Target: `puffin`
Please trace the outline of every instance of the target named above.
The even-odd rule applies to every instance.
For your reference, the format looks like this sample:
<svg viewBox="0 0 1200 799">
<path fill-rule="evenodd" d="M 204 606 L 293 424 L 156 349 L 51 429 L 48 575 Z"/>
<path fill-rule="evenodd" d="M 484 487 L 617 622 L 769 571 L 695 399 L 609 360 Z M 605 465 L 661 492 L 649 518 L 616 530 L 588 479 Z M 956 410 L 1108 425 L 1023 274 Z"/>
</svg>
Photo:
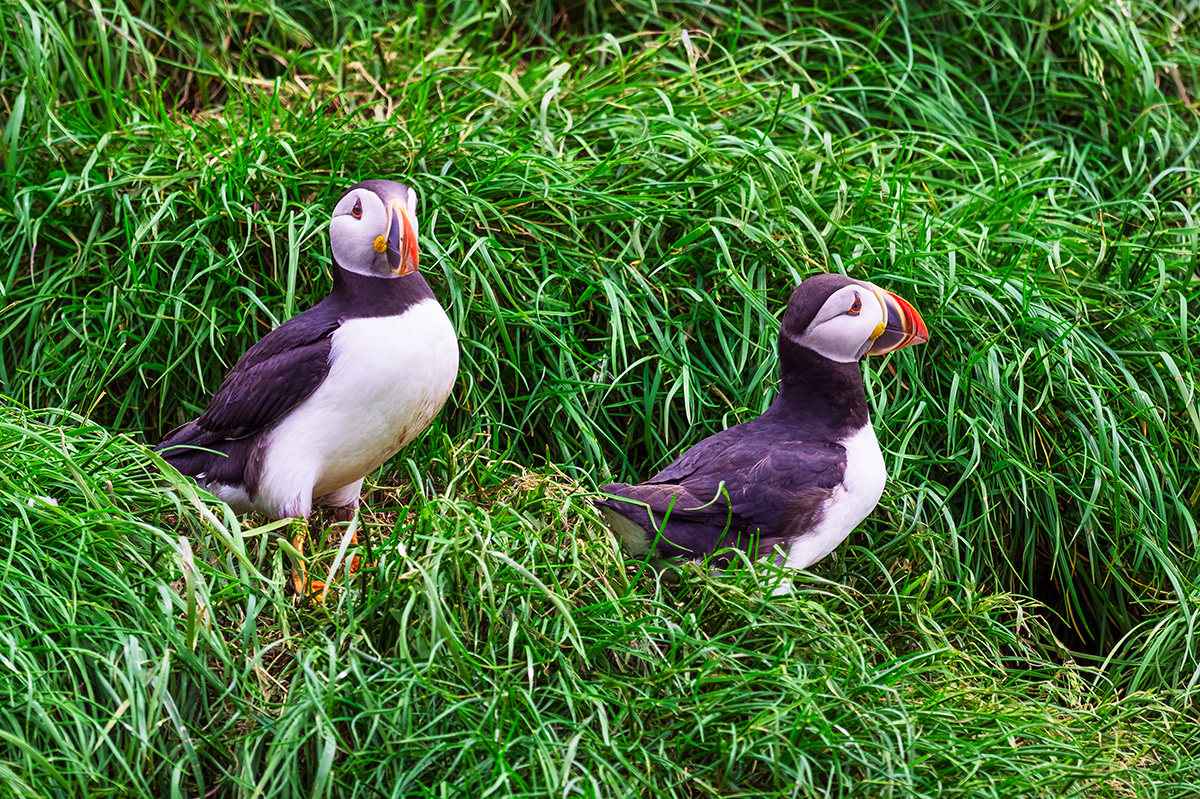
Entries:
<svg viewBox="0 0 1200 799">
<path fill-rule="evenodd" d="M 458 374 L 459 350 L 454 327 L 418 269 L 416 193 L 406 185 L 388 180 L 365 180 L 347 188 L 335 205 L 329 227 L 333 285 L 325 299 L 271 331 L 251 347 L 232 368 L 200 416 L 169 432 L 155 448 L 162 458 L 240 514 L 255 511 L 273 519 L 295 518 L 302 523 L 293 543 L 303 556 L 304 521 L 315 506 L 335 507 L 335 517 L 347 521 L 359 504 L 363 480 L 427 428 L 449 397 Z M 304 573 L 293 570 L 293 584 L 300 595 L 309 587 Z"/>
<path fill-rule="evenodd" d="M 728 562 L 730 549 L 740 549 L 753 558 L 775 554 L 777 563 L 791 569 L 805 569 L 831 553 L 876 506 L 887 480 L 885 462 L 870 419 L 859 361 L 867 355 L 880 355 L 928 341 L 927 325 L 908 301 L 873 284 L 836 274 L 819 274 L 803 280 L 791 293 L 778 336 L 780 392 L 765 412 L 756 418 L 726 429 L 697 443 L 646 482 L 638 484 L 610 483 L 600 487 L 605 496 L 597 503 L 606 523 L 632 557 L 685 557 L 700 561 L 716 554 L 719 562 Z M 774 593 L 787 593 L 791 582 L 784 580 Z"/>
</svg>

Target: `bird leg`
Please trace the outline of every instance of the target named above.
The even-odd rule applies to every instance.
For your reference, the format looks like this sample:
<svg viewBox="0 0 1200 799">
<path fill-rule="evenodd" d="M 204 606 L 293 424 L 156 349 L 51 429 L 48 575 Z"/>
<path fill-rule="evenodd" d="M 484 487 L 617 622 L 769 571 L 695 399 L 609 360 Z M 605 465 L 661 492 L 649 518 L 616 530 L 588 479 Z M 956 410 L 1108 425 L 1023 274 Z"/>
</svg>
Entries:
<svg viewBox="0 0 1200 799">
<path fill-rule="evenodd" d="M 343 522 L 348 523 L 352 521 L 357 508 L 357 503 L 353 506 L 342 506 L 333 508 L 332 513 L 333 519 L 337 522 Z M 352 558 L 348 570 L 348 574 L 354 574 L 360 567 L 360 556 L 356 554 Z M 359 543 L 359 541 L 356 528 L 351 536 L 350 544 L 354 545 Z"/>
<path fill-rule="evenodd" d="M 313 597 L 323 601 L 327 590 L 325 582 L 309 578 L 305 561 L 305 541 L 310 538 L 307 520 L 298 518 L 291 521 L 288 527 L 289 537 L 293 547 L 300 553 L 300 558 L 292 571 L 292 580 L 296 595 L 304 597 Z M 334 522 L 349 522 L 353 520 L 356 507 L 337 507 L 332 509 L 330 515 Z M 360 555 L 352 555 L 348 568 L 348 573 L 353 575 L 360 567 Z M 350 545 L 358 544 L 359 540 L 356 529 L 351 534 Z"/>
<path fill-rule="evenodd" d="M 319 599 L 324 599 L 325 585 L 322 581 L 310 581 L 307 573 L 304 550 L 305 542 L 309 537 L 307 518 L 293 518 L 288 525 L 288 533 L 292 546 L 296 549 L 300 556 L 293 565 L 292 574 L 292 585 L 297 596 L 304 597 L 314 595 Z"/>
</svg>

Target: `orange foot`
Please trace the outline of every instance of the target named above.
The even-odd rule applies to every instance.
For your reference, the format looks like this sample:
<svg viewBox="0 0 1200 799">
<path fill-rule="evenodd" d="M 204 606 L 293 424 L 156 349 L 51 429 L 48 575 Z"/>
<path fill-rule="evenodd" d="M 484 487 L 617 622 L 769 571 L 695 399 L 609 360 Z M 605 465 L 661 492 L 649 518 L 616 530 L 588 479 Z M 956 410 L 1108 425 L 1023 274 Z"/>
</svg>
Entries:
<svg viewBox="0 0 1200 799">
<path fill-rule="evenodd" d="M 297 519 L 293 523 L 295 530 L 291 540 L 292 545 L 296 549 L 300 556 L 296 566 L 292 570 L 292 582 L 294 590 L 297 596 L 315 598 L 319 601 L 324 601 L 327 590 L 325 582 L 318 580 L 311 580 L 307 573 L 304 556 L 304 550 L 305 542 L 308 537 L 308 530 L 306 521 Z M 355 554 L 351 559 L 348 570 L 351 575 L 359 570 L 361 558 Z M 350 544 L 358 544 L 357 529 L 351 535 Z M 353 517 L 353 509 L 349 509 L 349 515 L 346 519 L 342 519 L 340 513 L 336 518 L 340 521 L 347 521 Z"/>
</svg>

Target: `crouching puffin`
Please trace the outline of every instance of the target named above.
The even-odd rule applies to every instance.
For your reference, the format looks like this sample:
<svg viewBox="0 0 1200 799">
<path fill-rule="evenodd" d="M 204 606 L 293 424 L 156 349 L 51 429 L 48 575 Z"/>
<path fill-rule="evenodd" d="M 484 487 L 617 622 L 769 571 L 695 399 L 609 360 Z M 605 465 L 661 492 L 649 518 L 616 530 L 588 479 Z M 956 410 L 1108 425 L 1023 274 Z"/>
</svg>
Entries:
<svg viewBox="0 0 1200 799">
<path fill-rule="evenodd" d="M 345 519 L 358 507 L 363 479 L 423 431 L 448 399 L 458 371 L 458 344 L 452 324 L 418 271 L 416 195 L 409 187 L 387 180 L 367 180 L 351 186 L 335 205 L 329 231 L 333 265 L 333 288 L 324 300 L 265 335 L 241 357 L 198 418 L 168 433 L 156 449 L 165 460 L 240 513 L 257 511 L 273 518 L 306 518 L 314 506 L 341 507 Z M 304 577 L 293 573 L 298 593 L 305 592 Z M 302 551 L 303 523 L 295 546 Z"/>
<path fill-rule="evenodd" d="M 606 522 L 633 556 L 702 558 L 726 548 L 739 548 L 756 557 L 782 551 L 787 568 L 806 568 L 832 552 L 875 507 L 886 483 L 885 463 L 869 418 L 859 359 L 928 341 L 926 323 L 907 301 L 870 283 L 832 274 L 821 274 L 804 280 L 791 294 L 778 338 L 781 384 L 780 394 L 762 416 L 704 439 L 644 484 L 611 483 L 600 488 L 611 496 L 598 502 Z"/>
</svg>

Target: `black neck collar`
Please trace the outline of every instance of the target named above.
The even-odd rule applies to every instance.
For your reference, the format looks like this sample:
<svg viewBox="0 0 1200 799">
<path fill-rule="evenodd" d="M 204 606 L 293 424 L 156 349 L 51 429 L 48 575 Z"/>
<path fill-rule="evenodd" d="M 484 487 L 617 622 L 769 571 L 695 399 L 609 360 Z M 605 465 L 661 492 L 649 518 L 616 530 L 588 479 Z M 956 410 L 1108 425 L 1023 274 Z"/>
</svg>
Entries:
<svg viewBox="0 0 1200 799">
<path fill-rule="evenodd" d="M 782 334 L 779 339 L 779 351 L 781 378 L 780 394 L 773 403 L 769 412 L 775 414 L 783 414 L 807 428 L 815 431 L 822 430 L 837 439 L 860 429 L 869 422 L 869 418 L 860 362 L 839 363 L 797 344 Z"/>
<path fill-rule="evenodd" d="M 344 318 L 360 318 L 398 315 L 408 308 L 434 296 L 424 278 L 417 271 L 395 279 L 361 275 L 342 268 L 335 261 L 333 271 L 333 288 L 325 301 L 336 308 Z"/>
</svg>

